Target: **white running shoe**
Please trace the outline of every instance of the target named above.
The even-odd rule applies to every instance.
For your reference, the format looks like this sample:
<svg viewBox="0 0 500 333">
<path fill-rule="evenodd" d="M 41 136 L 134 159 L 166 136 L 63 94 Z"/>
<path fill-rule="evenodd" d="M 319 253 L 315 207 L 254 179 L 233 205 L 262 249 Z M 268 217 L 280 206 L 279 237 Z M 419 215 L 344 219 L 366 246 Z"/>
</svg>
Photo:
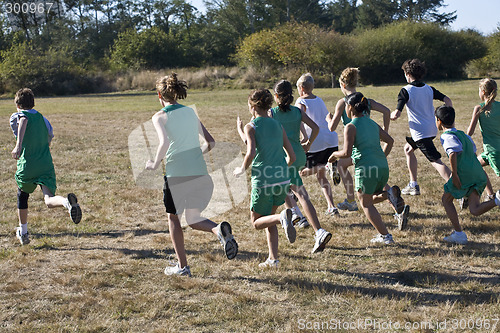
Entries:
<svg viewBox="0 0 500 333">
<path fill-rule="evenodd" d="M 188 266 L 181 268 L 180 267 L 179 263 L 178 263 L 174 266 L 167 266 L 164 271 L 164 274 L 167 275 L 172 275 L 187 276 L 191 277 L 190 267 Z"/>
<path fill-rule="evenodd" d="M 292 222 L 292 210 L 290 209 L 286 209 L 281 212 L 280 217 L 280 221 L 283 228 L 285 232 L 285 234 L 290 243 L 294 243 L 296 238 L 296 231 L 294 226 Z"/>
<path fill-rule="evenodd" d="M 82 212 L 77 199 L 76 195 L 72 193 L 69 193 L 67 197 L 69 204 L 67 208 L 68 208 L 70 216 L 72 220 L 75 224 L 78 224 L 81 220 L 82 216 Z"/>
<path fill-rule="evenodd" d="M 332 181 L 335 186 L 339 185 L 341 181 L 341 177 L 339 172 L 338 171 L 337 166 L 337 162 L 333 163 L 328 162 L 326 166 L 326 168 Z"/>
<path fill-rule="evenodd" d="M 302 217 L 298 222 L 294 224 L 296 228 L 298 228 L 297 227 L 302 229 L 306 228 L 310 226 L 309 222 L 308 222 L 306 217 Z"/>
<path fill-rule="evenodd" d="M 301 219 L 301 217 L 295 213 L 294 213 L 292 209 L 292 223 L 297 226 L 297 225 Z"/>
<path fill-rule="evenodd" d="M 320 229 L 318 233 L 315 236 L 315 243 L 313 248 L 312 251 L 313 255 L 315 253 L 322 252 L 325 248 L 326 244 L 330 241 L 332 237 L 331 233 L 323 229 Z"/>
<path fill-rule="evenodd" d="M 358 207 L 356 201 L 351 202 L 351 203 L 346 199 L 344 199 L 344 201 L 337 204 L 337 208 L 340 210 L 355 211 L 359 210 L 358 209 Z"/>
<path fill-rule="evenodd" d="M 460 232 L 454 231 L 449 235 L 451 236 L 444 237 L 443 241 L 444 240 L 446 242 L 458 244 L 465 244 L 468 242 L 467 237 L 467 236 L 464 231 Z"/>
<path fill-rule="evenodd" d="M 391 234 L 389 233 L 385 235 L 379 234 L 370 241 L 371 243 L 376 244 L 386 244 L 384 245 L 394 244 L 394 241 Z"/>
<path fill-rule="evenodd" d="M 410 186 L 410 184 L 409 183 L 406 187 L 401 190 L 401 193 L 405 195 L 410 195 L 414 196 L 416 195 L 420 195 L 420 190 L 419 185 L 417 185 L 414 187 Z"/>
<path fill-rule="evenodd" d="M 408 219 L 410 208 L 410 206 L 409 205 L 405 205 L 402 213 L 398 214 L 394 214 L 394 218 L 397 220 L 398 224 L 398 229 L 401 231 L 405 229 L 406 229 L 408 223 Z"/>
<path fill-rule="evenodd" d="M 21 227 L 17 227 L 16 230 L 16 236 L 21 244 L 22 245 L 26 245 L 30 243 L 29 234 L 28 232 L 24 234 L 22 234 L 22 229 Z"/>
<path fill-rule="evenodd" d="M 468 202 L 469 198 L 467 197 L 463 197 L 459 199 L 458 198 L 460 209 L 462 210 L 467 209 L 469 204 Z"/>
<path fill-rule="evenodd" d="M 267 258 L 265 262 L 260 263 L 258 266 L 261 268 L 278 268 L 279 260 L 275 259 L 276 260 L 272 260 L 268 258 Z"/>
<path fill-rule="evenodd" d="M 335 207 L 329 207 L 325 212 L 326 216 L 327 215 L 338 217 L 340 214 L 337 208 Z"/>
<path fill-rule="evenodd" d="M 238 250 L 238 245 L 233 236 L 231 227 L 229 223 L 224 221 L 217 226 L 217 236 L 224 250 L 226 257 L 230 260 L 236 257 Z"/>
</svg>

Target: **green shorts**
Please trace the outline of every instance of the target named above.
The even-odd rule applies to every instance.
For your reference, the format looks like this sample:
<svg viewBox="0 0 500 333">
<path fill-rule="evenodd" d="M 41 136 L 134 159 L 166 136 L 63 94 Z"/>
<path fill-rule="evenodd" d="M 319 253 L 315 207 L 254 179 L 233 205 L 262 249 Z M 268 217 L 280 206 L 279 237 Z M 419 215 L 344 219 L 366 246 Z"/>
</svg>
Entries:
<svg viewBox="0 0 500 333">
<path fill-rule="evenodd" d="M 373 194 L 381 192 L 384 188 L 387 183 L 389 176 L 389 168 L 381 168 L 373 166 L 374 167 L 359 167 L 355 168 L 355 187 L 356 191 L 365 194 Z"/>
<path fill-rule="evenodd" d="M 445 193 L 449 193 L 456 199 L 458 199 L 469 196 L 473 190 L 476 190 L 480 198 L 486 186 L 487 182 L 485 179 L 481 180 L 480 180 L 474 184 L 465 187 L 463 184 L 461 189 L 458 189 L 453 185 L 452 178 L 450 178 L 447 183 L 444 184 L 444 191 Z"/>
<path fill-rule="evenodd" d="M 279 206 L 284 204 L 286 196 L 287 196 L 290 184 L 284 184 L 261 188 L 252 188 L 251 193 L 251 202 L 250 209 L 255 212 L 259 214 L 264 216 L 272 214 L 272 210 L 273 206 Z"/>
<path fill-rule="evenodd" d="M 496 175 L 500 177 L 500 154 L 492 154 L 487 152 L 483 152 L 480 156 L 487 164 L 491 166 Z"/>
<path fill-rule="evenodd" d="M 31 179 L 27 181 L 22 180 L 15 176 L 16 182 L 19 189 L 28 194 L 33 193 L 38 185 L 43 185 L 47 187 L 51 192 L 54 196 L 56 193 L 56 188 L 57 190 L 55 174 L 51 175 L 41 176 L 36 179 Z"/>
</svg>

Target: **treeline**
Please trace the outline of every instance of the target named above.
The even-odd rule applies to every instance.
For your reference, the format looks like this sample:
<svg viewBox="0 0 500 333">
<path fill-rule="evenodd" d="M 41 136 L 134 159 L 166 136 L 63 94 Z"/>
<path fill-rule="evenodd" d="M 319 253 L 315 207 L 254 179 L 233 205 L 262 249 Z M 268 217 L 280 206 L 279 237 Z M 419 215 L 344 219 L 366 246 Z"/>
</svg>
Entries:
<svg viewBox="0 0 500 333">
<path fill-rule="evenodd" d="M 129 75 L 133 71 L 188 67 L 197 68 L 209 66 L 241 66 L 274 71 L 295 69 L 318 72 L 324 75 L 336 75 L 346 66 L 362 67 L 364 83 L 384 83 L 400 78 L 399 67 L 406 58 L 418 56 L 427 62 L 434 79 L 464 77 L 466 66 L 480 75 L 500 70 L 500 32 L 487 37 L 473 31 L 452 32 L 446 27 L 457 18 L 455 13 L 442 13 L 443 0 L 365 0 L 361 3 L 355 0 L 322 1 L 316 0 L 205 0 L 206 10 L 203 14 L 185 0 L 17 0 L 2 0 L 0 12 L 0 93 L 10 93 L 22 86 L 30 86 L 39 94 L 70 94 L 106 91 L 118 89 L 113 83 L 122 75 Z"/>
</svg>

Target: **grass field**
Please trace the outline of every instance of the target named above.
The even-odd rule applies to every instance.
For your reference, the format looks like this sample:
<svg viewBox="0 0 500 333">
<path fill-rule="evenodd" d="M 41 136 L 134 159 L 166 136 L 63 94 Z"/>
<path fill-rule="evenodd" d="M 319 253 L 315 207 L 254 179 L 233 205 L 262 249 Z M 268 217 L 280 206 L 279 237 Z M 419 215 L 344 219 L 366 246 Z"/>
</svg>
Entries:
<svg viewBox="0 0 500 333">
<path fill-rule="evenodd" d="M 236 207 L 213 219 L 218 222 L 226 220 L 231 223 L 241 251 L 234 261 L 226 260 L 215 236 L 187 228 L 184 236 L 193 278 L 167 277 L 162 273 L 173 251 L 168 232 L 161 191 L 136 187 L 132 174 L 126 139 L 132 130 L 149 119 L 160 107 L 154 92 L 125 93 L 36 99 L 36 108 L 52 122 L 56 136 L 51 146 L 60 194 L 77 193 L 85 216 L 79 225 L 73 225 L 64 209 L 49 210 L 44 206 L 41 191 L 36 191 L 30 198 L 29 226 L 32 242 L 27 246 L 20 246 L 13 232 L 17 225 L 15 173 L 16 165 L 10 154 L 15 142 L 7 123 L 9 115 L 15 111 L 13 100 L 0 100 L 1 131 L 0 212 L 0 332 L 297 332 L 304 329 L 350 331 L 400 331 L 423 332 L 440 332 L 473 331 L 498 332 L 500 312 L 500 213 L 497 208 L 480 217 L 473 217 L 467 210 L 458 213 L 470 240 L 467 246 L 446 245 L 441 239 L 452 230 L 440 201 L 443 181 L 422 155 L 418 153 L 421 196 L 406 198 L 411 207 L 409 230 L 399 231 L 388 203 L 379 204 L 378 208 L 396 242 L 395 246 L 382 247 L 369 245 L 375 231 L 361 212 L 343 212 L 340 218 L 324 217 L 326 205 L 315 179 L 305 178 L 305 184 L 320 215 L 320 223 L 334 235 L 326 250 L 319 255 L 310 255 L 314 235 L 311 229 L 299 230 L 296 243 L 289 245 L 280 229 L 280 270 L 261 270 L 256 266 L 267 257 L 265 233 L 253 229 L 249 221 L 249 197 Z M 235 125 L 238 112 L 248 120 L 247 90 L 192 91 L 184 104 L 195 105 L 203 122 L 217 141 L 239 143 Z M 452 99 L 458 113 L 457 127 L 465 131 L 473 108 L 478 102 L 478 80 L 432 84 Z M 391 123 L 390 132 L 397 142 L 389 158 L 391 173 L 389 183 L 406 186 L 408 175 L 403 149 L 404 137 L 409 131 L 405 112 L 400 120 Z M 360 87 L 364 94 L 394 109 L 400 86 Z M 319 89 L 314 92 L 324 99 L 330 109 L 341 96 L 340 89 Z M 344 199 L 343 187 L 334 187 L 335 204 Z M 495 190 L 500 187 L 499 179 L 487 168 Z M 482 140 L 478 129 L 473 137 L 481 152 Z"/>
</svg>

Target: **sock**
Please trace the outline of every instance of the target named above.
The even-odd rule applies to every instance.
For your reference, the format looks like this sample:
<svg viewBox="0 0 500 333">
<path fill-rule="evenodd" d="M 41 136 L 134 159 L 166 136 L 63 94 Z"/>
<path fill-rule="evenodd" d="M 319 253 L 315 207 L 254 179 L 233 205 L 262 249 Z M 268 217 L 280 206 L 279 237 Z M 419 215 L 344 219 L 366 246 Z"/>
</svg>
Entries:
<svg viewBox="0 0 500 333">
<path fill-rule="evenodd" d="M 300 217 L 301 218 L 303 218 L 303 216 L 298 206 L 297 205 L 291 208 L 292 212 L 293 213 Z"/>
<path fill-rule="evenodd" d="M 350 199 L 346 199 L 348 203 L 352 203 L 355 202 L 355 199 L 349 200 Z"/>
<path fill-rule="evenodd" d="M 71 205 L 68 199 L 65 199 L 64 204 L 63 204 L 65 208 L 69 210 L 70 208 L 71 210 Z"/>
<path fill-rule="evenodd" d="M 320 234 L 323 230 L 322 228 L 318 229 L 316 232 L 316 236 Z"/>
<path fill-rule="evenodd" d="M 416 187 L 418 185 L 417 181 L 410 181 L 409 183 L 410 187 Z"/>
<path fill-rule="evenodd" d="M 20 224 L 21 230 L 22 230 L 21 233 L 22 234 L 24 235 L 25 234 L 28 232 L 28 223 L 24 224 Z"/>
<path fill-rule="evenodd" d="M 494 199 L 495 197 L 494 201 L 495 199 L 495 204 L 498 206 L 500 206 L 500 201 L 496 195 L 495 195 Z"/>
</svg>

